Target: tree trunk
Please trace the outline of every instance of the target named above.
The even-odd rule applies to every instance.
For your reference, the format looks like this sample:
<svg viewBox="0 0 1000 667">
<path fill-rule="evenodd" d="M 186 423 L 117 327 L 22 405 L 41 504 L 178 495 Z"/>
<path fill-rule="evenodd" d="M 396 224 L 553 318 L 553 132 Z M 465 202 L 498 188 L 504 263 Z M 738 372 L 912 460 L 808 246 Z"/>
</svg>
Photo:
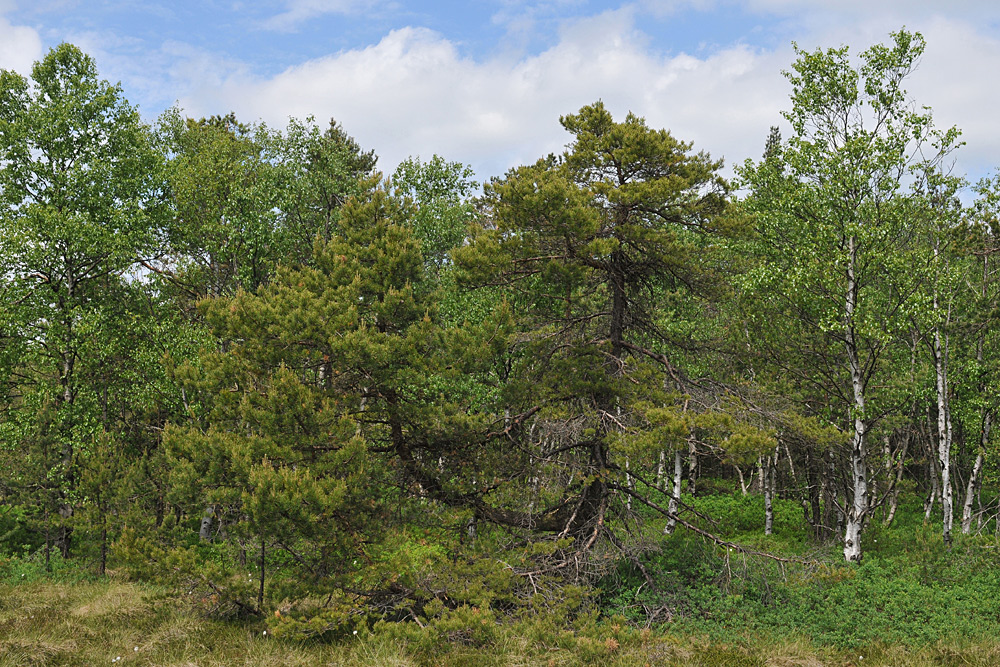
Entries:
<svg viewBox="0 0 1000 667">
<path fill-rule="evenodd" d="M 199 536 L 200 540 L 204 541 L 208 541 L 212 539 L 212 529 L 214 521 L 215 511 L 214 505 L 208 505 L 205 509 L 200 525 Z"/>
<path fill-rule="evenodd" d="M 980 485 L 980 476 L 984 461 L 984 454 L 989 438 L 992 425 L 992 411 L 986 410 L 983 416 L 979 440 L 979 449 L 967 484 L 963 506 L 961 529 L 962 534 L 968 535 L 971 531 L 972 515 L 972 509 L 975 497 Z"/>
<path fill-rule="evenodd" d="M 734 464 L 734 468 L 738 476 L 742 494 L 745 498 L 748 494 L 750 486 L 753 482 L 753 471 L 751 471 L 749 480 L 746 479 L 739 465 Z"/>
<path fill-rule="evenodd" d="M 60 465 L 62 480 L 58 487 L 59 502 L 58 513 L 61 519 L 56 539 L 56 543 L 64 559 L 69 557 L 71 549 L 72 533 L 72 528 L 70 524 L 73 514 L 73 508 L 71 502 L 72 489 L 74 485 L 73 454 L 73 445 L 70 433 L 61 433 Z M 69 410 L 72 405 L 74 397 L 71 384 L 71 378 L 73 371 L 72 354 L 67 354 L 64 359 L 63 366 L 63 395 L 62 399 L 64 408 Z"/>
<path fill-rule="evenodd" d="M 822 528 L 821 501 L 821 486 L 817 479 L 817 475 L 809 448 L 805 448 L 805 472 L 807 488 L 807 520 L 813 529 L 814 539 L 819 539 L 823 536 Z"/>
<path fill-rule="evenodd" d="M 903 440 L 902 451 L 899 453 L 898 458 L 895 462 L 895 475 L 891 490 L 888 497 L 889 509 L 884 520 L 884 525 L 889 526 L 894 520 L 898 507 L 899 487 L 904 471 L 906 458 L 910 441 L 912 435 L 908 432 Z"/>
<path fill-rule="evenodd" d="M 781 440 L 780 445 L 786 454 L 788 463 L 791 480 L 791 487 L 795 489 L 797 494 L 799 488 L 794 462 L 786 440 Z M 776 463 L 778 458 L 776 453 Z"/>
<path fill-rule="evenodd" d="M 773 457 L 769 455 L 762 457 L 761 469 L 762 471 L 762 482 L 765 510 L 765 525 L 764 529 L 765 535 L 769 535 L 773 534 L 773 498 L 776 488 L 776 483 L 777 461 L 780 450 L 776 447 Z"/>
<path fill-rule="evenodd" d="M 828 450 L 825 457 L 823 468 L 824 472 L 821 477 L 821 495 L 823 499 L 823 534 L 826 539 L 832 539 L 843 530 L 843 516 L 842 507 L 838 504 L 837 469 L 834 453 Z"/>
<path fill-rule="evenodd" d="M 698 460 L 697 451 L 694 442 L 694 438 L 693 437 L 689 439 L 688 480 L 689 482 L 688 491 L 693 498 L 696 494 L 696 485 Z"/>
<path fill-rule="evenodd" d="M 627 455 L 625 458 L 626 482 L 626 488 L 634 491 L 634 481 L 630 472 L 630 460 Z M 626 507 L 630 512 L 632 508 L 632 497 L 630 494 L 626 499 Z"/>
<path fill-rule="evenodd" d="M 927 523 L 930 521 L 933 510 L 939 491 L 939 478 L 937 468 L 937 460 L 936 456 L 932 456 L 928 462 L 928 473 L 931 485 L 931 489 L 928 497 L 924 504 L 924 522 Z"/>
<path fill-rule="evenodd" d="M 61 447 L 60 455 L 61 481 L 58 486 L 59 498 L 58 512 L 61 520 L 56 539 L 57 544 L 63 558 L 68 558 L 71 550 L 72 528 L 70 524 L 73 515 L 72 494 L 75 483 L 73 460 L 74 449 L 71 434 L 63 431 L 60 435 Z M 68 266 L 66 270 L 66 304 L 62 304 L 66 316 L 64 323 L 66 330 L 65 348 L 62 354 L 62 368 L 60 381 L 62 392 L 62 408 L 70 412 L 75 398 L 73 377 L 76 360 L 73 342 L 73 322 L 72 307 L 74 302 L 76 282 L 73 268 Z"/>
<path fill-rule="evenodd" d="M 989 407 L 985 407 L 982 412 L 981 424 L 977 455 L 967 484 L 963 508 L 961 529 L 962 533 L 968 535 L 971 531 L 973 500 L 979 497 L 981 489 L 981 473 L 992 427 L 993 409 Z M 988 294 L 990 253 L 985 253 L 983 257 L 983 269 L 981 295 L 985 299 Z M 977 338 L 976 357 L 979 366 L 982 367 L 985 339 L 985 333 L 981 330 Z M 984 394 L 986 390 L 985 382 L 981 381 L 979 385 L 980 393 Z M 991 304 L 994 310 L 996 306 L 995 298 Z M 981 512 L 979 521 L 983 520 Z"/>
<path fill-rule="evenodd" d="M 665 465 L 666 451 L 661 450 L 659 454 L 659 458 L 656 475 L 656 488 L 663 490 L 667 489 L 666 488 Z"/>
<path fill-rule="evenodd" d="M 668 512 L 670 516 L 664 530 L 664 534 L 669 534 L 673 532 L 676 525 L 676 521 L 675 517 L 679 509 L 683 468 L 682 454 L 680 450 L 674 451 L 674 465 L 673 484 L 671 496 L 668 506 Z"/>
<path fill-rule="evenodd" d="M 857 285 L 855 277 L 856 249 L 856 238 L 852 236 L 849 240 L 849 253 L 847 271 L 847 286 L 845 304 L 845 344 L 851 377 L 854 401 L 852 411 L 854 415 L 854 427 L 850 459 L 853 497 L 845 509 L 844 555 L 847 562 L 860 562 L 863 555 L 860 538 L 869 509 L 868 473 L 867 466 L 865 403 L 865 381 L 855 334 L 853 318 L 857 302 Z"/>
<path fill-rule="evenodd" d="M 953 500 L 951 478 L 951 462 L 950 458 L 952 431 L 948 393 L 947 371 L 948 361 L 948 334 L 942 335 L 940 325 L 935 327 L 933 338 L 933 351 L 936 375 L 937 411 L 937 438 L 938 448 L 937 455 L 940 466 L 941 482 L 941 498 L 943 514 L 942 536 L 945 544 L 950 544 L 953 519 Z M 934 301 L 934 311 L 939 311 L 938 298 L 935 290 Z"/>
</svg>

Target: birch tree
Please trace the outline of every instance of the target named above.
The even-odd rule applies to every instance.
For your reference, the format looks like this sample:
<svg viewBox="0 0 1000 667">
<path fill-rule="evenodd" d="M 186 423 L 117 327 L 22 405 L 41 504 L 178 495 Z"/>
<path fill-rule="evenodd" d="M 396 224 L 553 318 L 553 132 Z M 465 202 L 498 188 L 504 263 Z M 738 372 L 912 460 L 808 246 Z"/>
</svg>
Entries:
<svg viewBox="0 0 1000 667">
<path fill-rule="evenodd" d="M 963 401 L 962 419 L 968 439 L 975 438 L 975 456 L 965 484 L 960 529 L 964 535 L 972 532 L 973 510 L 982 482 L 982 477 L 994 431 L 994 422 L 1000 401 L 998 374 L 998 360 L 996 356 L 998 328 L 997 306 L 1000 301 L 1000 282 L 997 278 L 998 235 L 1000 231 L 1000 175 L 981 180 L 975 188 L 978 195 L 965 234 L 966 240 L 964 248 L 969 315 L 963 327 L 968 332 L 964 362 L 958 374 L 957 391 L 972 398 Z"/>
<path fill-rule="evenodd" d="M 954 495 L 952 449 L 954 438 L 952 406 L 952 364 L 953 350 L 952 331 L 961 299 L 966 292 L 962 288 L 963 260 L 955 254 L 951 243 L 961 215 L 961 207 L 956 194 L 961 181 L 930 173 L 923 213 L 925 220 L 917 220 L 917 224 L 925 229 L 928 235 L 924 243 L 928 258 L 925 284 L 929 293 L 925 295 L 929 302 L 915 318 L 922 325 L 924 336 L 933 364 L 935 383 L 937 465 L 940 476 L 940 490 L 942 509 L 942 536 L 945 544 L 950 544 L 954 515 Z"/>
<path fill-rule="evenodd" d="M 861 54 L 858 64 L 853 63 L 846 47 L 808 52 L 795 48 L 798 58 L 786 75 L 792 86 L 792 109 L 784 114 L 794 134 L 770 159 L 746 163 L 740 171 L 749 194 L 745 205 L 754 219 L 755 235 L 749 246 L 761 264 L 744 277 L 742 289 L 763 293 L 777 305 L 774 315 L 795 318 L 809 335 L 801 344 L 816 343 L 837 352 L 836 364 L 811 381 L 828 395 L 839 420 L 852 436 L 847 458 L 849 486 L 844 510 L 844 555 L 847 562 L 862 560 L 861 533 L 872 509 L 868 436 L 885 409 L 885 398 L 869 390 L 888 373 L 886 356 L 916 303 L 913 213 L 917 198 L 913 191 L 956 145 L 958 132 L 954 130 L 936 131 L 929 109 L 915 107 L 902 86 L 915 67 L 926 45 L 919 33 L 893 32 L 889 45 L 875 45 Z"/>
</svg>

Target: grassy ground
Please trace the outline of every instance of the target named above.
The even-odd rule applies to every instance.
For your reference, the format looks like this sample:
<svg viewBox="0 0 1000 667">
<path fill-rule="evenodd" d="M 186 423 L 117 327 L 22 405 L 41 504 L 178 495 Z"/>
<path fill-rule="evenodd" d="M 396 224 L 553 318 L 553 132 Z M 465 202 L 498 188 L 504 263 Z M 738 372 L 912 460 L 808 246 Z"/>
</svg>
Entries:
<svg viewBox="0 0 1000 667">
<path fill-rule="evenodd" d="M 376 623 L 338 640 L 301 642 L 270 635 L 264 622 L 223 621 L 207 612 L 211 605 L 182 594 L 117 578 L 96 579 L 81 564 L 53 559 L 49 572 L 34 558 L 0 557 L 0 667 L 27 665 L 126 665 L 196 667 L 243 665 L 730 665 L 735 666 L 1000 665 L 1000 543 L 994 535 L 958 538 L 952 547 L 943 547 L 937 526 L 925 525 L 915 496 L 890 528 L 874 520 L 865 535 L 865 559 L 859 567 L 839 564 L 836 544 L 819 547 L 810 540 L 795 502 L 779 502 L 775 536 L 760 533 L 761 499 L 708 496 L 691 500 L 717 520 L 715 528 L 731 539 L 760 549 L 823 561 L 809 566 L 785 565 L 715 547 L 696 535 L 679 530 L 645 561 L 659 584 L 654 591 L 628 563 L 598 584 L 591 599 L 602 613 L 572 621 L 543 614 L 513 620 L 467 607 L 418 623 Z M 649 609 L 670 609 L 671 621 L 656 616 L 649 628 Z"/>
<path fill-rule="evenodd" d="M 934 644 L 917 649 L 876 644 L 850 650 L 819 646 L 805 640 L 744 639 L 737 641 L 710 640 L 701 635 L 638 630 L 607 622 L 588 632 L 539 633 L 528 625 L 505 627 L 486 645 L 469 646 L 460 641 L 441 643 L 430 651 L 417 649 L 398 638 L 382 634 L 360 635 L 340 644 L 303 644 L 271 638 L 258 626 L 235 624 L 204 618 L 192 606 L 170 599 L 157 589 L 117 581 L 0 585 L 0 667 L 31 665 L 127 665 L 193 667 L 244 665 L 579 665 L 739 665 L 744 666 L 895 665 L 1000 665 L 1000 643 Z"/>
</svg>

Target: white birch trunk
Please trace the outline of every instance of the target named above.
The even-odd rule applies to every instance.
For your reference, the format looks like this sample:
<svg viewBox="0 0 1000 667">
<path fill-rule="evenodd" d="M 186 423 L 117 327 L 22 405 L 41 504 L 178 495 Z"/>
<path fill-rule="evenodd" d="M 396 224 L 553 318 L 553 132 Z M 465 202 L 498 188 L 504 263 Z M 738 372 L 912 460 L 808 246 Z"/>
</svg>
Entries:
<svg viewBox="0 0 1000 667">
<path fill-rule="evenodd" d="M 749 487 L 753 480 L 753 473 L 751 470 L 750 479 L 747 481 L 739 465 L 733 465 L 736 471 L 738 476 L 742 494 L 744 497 L 748 495 Z"/>
<path fill-rule="evenodd" d="M 777 463 L 780 450 L 776 447 L 773 458 L 769 455 L 763 457 L 762 468 L 762 483 L 764 495 L 765 515 L 765 535 L 769 535 L 773 534 L 773 499 L 776 489 L 776 483 Z"/>
<path fill-rule="evenodd" d="M 975 496 L 978 490 L 981 472 L 984 461 L 984 456 L 992 425 L 992 412 L 986 411 L 984 415 L 980 433 L 979 450 L 967 484 L 963 506 L 961 529 L 962 534 L 968 535 L 971 531 L 972 512 Z"/>
<path fill-rule="evenodd" d="M 937 454 L 940 467 L 941 483 L 940 488 L 943 517 L 942 535 L 945 544 L 950 544 L 953 519 L 953 498 L 951 480 L 950 452 L 951 448 L 951 425 L 949 415 L 947 379 L 946 375 L 947 335 L 942 342 L 940 330 L 936 329 L 934 333 L 934 351 L 936 375 L 937 403 L 938 412 L 937 421 L 938 450 Z"/>
<path fill-rule="evenodd" d="M 936 458 L 928 462 L 929 473 L 931 482 L 931 491 L 924 507 L 925 513 L 924 521 L 929 523 L 933 510 L 933 508 L 937 498 L 939 490 L 939 478 L 937 470 L 937 462 Z"/>
<path fill-rule="evenodd" d="M 676 521 L 675 517 L 678 511 L 679 507 L 683 468 L 682 452 L 679 450 L 674 452 L 674 464 L 673 483 L 671 497 L 668 506 L 668 511 L 670 515 L 666 526 L 664 530 L 665 535 L 673 532 L 676 526 Z"/>
<path fill-rule="evenodd" d="M 693 436 L 689 440 L 688 478 L 689 480 L 689 494 L 693 497 L 696 493 L 696 483 L 698 458 Z"/>
<path fill-rule="evenodd" d="M 214 505 L 210 505 L 205 508 L 203 516 L 200 523 L 199 539 L 203 541 L 209 541 L 212 537 L 212 531 L 215 515 L 215 509 Z"/>
<path fill-rule="evenodd" d="M 936 372 L 938 459 L 940 465 L 941 483 L 940 489 L 943 515 L 942 536 L 945 544 L 950 544 L 954 513 L 953 504 L 950 457 L 952 434 L 947 376 L 948 362 L 948 333 L 942 336 L 939 297 L 937 285 L 935 285 L 933 300 L 933 309 L 936 320 L 933 336 L 933 352 Z M 935 259 L 939 258 L 938 245 L 936 241 L 933 251 Z M 950 307 L 944 322 L 946 326 L 950 318 Z"/>
<path fill-rule="evenodd" d="M 851 452 L 851 476 L 853 497 L 845 509 L 844 550 L 845 561 L 859 563 L 863 555 L 860 538 L 869 509 L 869 499 L 866 443 L 865 396 L 864 378 L 855 335 L 853 318 L 857 302 L 857 286 L 855 274 L 856 252 L 856 238 L 852 236 L 849 240 L 849 251 L 847 271 L 847 286 L 845 302 L 845 343 L 851 376 L 854 402 L 854 427 Z"/>
<path fill-rule="evenodd" d="M 661 450 L 659 454 L 659 458 L 656 475 L 656 487 L 661 490 L 666 490 L 665 463 L 666 451 Z"/>
<path fill-rule="evenodd" d="M 793 459 L 786 440 L 781 443 L 786 454 L 793 488 L 798 489 L 798 485 L 796 472 Z M 776 463 L 778 459 L 777 452 L 776 454 Z"/>
<path fill-rule="evenodd" d="M 625 460 L 626 480 L 626 487 L 631 490 L 634 490 L 634 482 L 630 472 L 630 462 L 629 457 L 626 456 Z M 627 510 L 631 511 L 632 507 L 632 496 L 628 495 L 626 498 L 626 504 Z"/>
</svg>

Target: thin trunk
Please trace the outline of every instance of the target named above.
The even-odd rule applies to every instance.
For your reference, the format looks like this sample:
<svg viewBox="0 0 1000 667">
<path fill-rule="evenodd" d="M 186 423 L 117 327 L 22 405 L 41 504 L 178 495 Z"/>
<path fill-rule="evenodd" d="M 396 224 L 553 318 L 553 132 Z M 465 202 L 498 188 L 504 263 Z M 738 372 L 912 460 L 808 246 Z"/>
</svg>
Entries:
<svg viewBox="0 0 1000 667">
<path fill-rule="evenodd" d="M 626 480 L 626 487 L 633 491 L 634 488 L 634 482 L 630 470 L 630 462 L 629 457 L 626 456 L 625 460 Z M 630 494 L 626 499 L 626 507 L 630 512 L 632 508 L 632 497 Z"/>
<path fill-rule="evenodd" d="M 844 517 L 843 504 L 839 502 L 840 492 L 838 481 L 836 459 L 832 450 L 827 452 L 826 473 L 823 480 L 824 510 L 824 529 L 829 538 L 843 533 Z M 834 530 L 831 535 L 831 526 Z"/>
<path fill-rule="evenodd" d="M 913 425 L 917 422 L 918 403 L 916 397 L 911 401 L 910 420 L 910 426 L 907 430 L 903 439 L 902 450 L 895 462 L 895 476 L 887 499 L 889 507 L 884 519 L 884 526 L 892 525 L 898 509 L 899 487 L 904 471 L 908 448 L 914 435 Z M 909 377 L 910 386 L 917 386 L 916 371 L 917 350 L 920 345 L 920 332 L 914 327 L 910 332 L 911 338 L 910 349 L 911 353 Z"/>
<path fill-rule="evenodd" d="M 773 456 L 769 455 L 762 457 L 761 467 L 762 473 L 762 483 L 764 495 L 765 515 L 765 535 L 771 535 L 773 532 L 773 499 L 776 488 L 776 484 L 777 462 L 780 450 L 776 447 Z"/>
<path fill-rule="evenodd" d="M 884 526 L 889 526 L 893 523 L 898 507 L 898 492 L 893 491 L 889 499 L 889 507 L 884 522 Z"/>
<path fill-rule="evenodd" d="M 736 471 L 738 476 L 742 494 L 744 497 L 748 495 L 749 487 L 753 482 L 753 473 L 751 470 L 750 479 L 746 480 L 742 471 L 739 465 L 733 465 Z"/>
<path fill-rule="evenodd" d="M 933 510 L 939 491 L 939 478 L 937 468 L 937 458 L 933 455 L 928 462 L 928 474 L 931 485 L 931 489 L 928 497 L 924 505 L 924 522 L 927 523 L 930 521 Z"/>
<path fill-rule="evenodd" d="M 658 489 L 665 490 L 666 486 L 665 469 L 665 465 L 666 451 L 661 450 L 659 454 L 659 458 L 656 475 L 656 486 Z"/>
<path fill-rule="evenodd" d="M 61 437 L 60 466 L 62 473 L 62 480 L 58 488 L 59 500 L 58 513 L 61 519 L 57 537 L 57 543 L 63 558 L 68 558 L 71 550 L 72 528 L 69 524 L 72 518 L 73 510 L 70 499 L 74 482 L 72 461 L 73 457 L 73 445 L 69 433 L 63 433 Z M 74 365 L 72 355 L 67 353 L 63 361 L 63 404 L 68 410 L 73 402 L 73 394 L 71 380 Z"/>
<path fill-rule="evenodd" d="M 688 480 L 689 481 L 688 492 L 692 497 L 696 495 L 696 485 L 698 460 L 697 451 L 694 442 L 694 438 L 693 437 L 689 439 Z"/>
<path fill-rule="evenodd" d="M 903 441 L 902 449 L 895 463 L 895 476 L 891 491 L 888 498 L 889 508 L 884 524 L 888 527 L 893 522 L 898 508 L 899 487 L 904 471 L 906 458 L 911 436 L 908 432 Z"/>
<path fill-rule="evenodd" d="M 260 572 L 259 581 L 259 586 L 257 602 L 257 609 L 258 613 L 263 613 L 263 606 L 265 587 L 265 543 L 262 537 L 259 558 L 259 568 Z"/>
<path fill-rule="evenodd" d="M 675 516 L 678 511 L 679 507 L 683 468 L 683 462 L 681 450 L 677 450 L 674 454 L 674 465 L 673 484 L 671 496 L 668 506 L 668 510 L 669 516 L 667 524 L 664 530 L 664 534 L 669 534 L 674 531 L 676 524 Z"/>
<path fill-rule="evenodd" d="M 809 448 L 805 447 L 805 470 L 807 489 L 807 499 L 806 516 L 808 523 L 812 526 L 814 534 L 814 538 L 818 539 L 822 537 L 821 496 L 822 494 L 821 485 L 817 479 L 817 475 Z"/>
<path fill-rule="evenodd" d="M 977 455 L 967 484 L 963 508 L 961 530 L 963 534 L 971 534 L 972 510 L 975 498 L 979 497 L 981 486 L 981 473 L 992 428 L 993 410 L 986 406 L 982 412 L 980 434 Z M 983 257 L 983 271 L 981 293 L 984 301 L 988 294 L 990 253 L 985 253 Z M 979 367 L 982 368 L 983 357 L 985 342 L 985 336 L 982 329 L 977 338 L 976 356 Z M 984 382 L 980 382 L 980 393 L 985 394 L 986 388 Z M 979 520 L 983 519 L 980 514 Z"/>
<path fill-rule="evenodd" d="M 980 485 L 980 477 L 984 459 L 984 454 L 989 438 L 992 425 L 992 412 L 987 410 L 983 416 L 979 441 L 979 449 L 967 484 L 963 506 L 961 529 L 962 534 L 968 535 L 971 531 L 972 512 L 975 496 Z"/>
<path fill-rule="evenodd" d="M 474 544 L 476 539 L 476 522 L 474 514 L 468 520 L 466 524 L 466 535 L 468 540 L 470 544 Z"/>
<path fill-rule="evenodd" d="M 821 459 L 819 466 L 819 492 L 822 504 L 822 518 L 821 522 L 822 528 L 819 535 L 825 539 L 831 539 L 830 528 L 836 524 L 836 503 L 834 485 L 834 479 L 835 469 L 832 461 L 833 453 L 828 451 Z"/>
<path fill-rule="evenodd" d="M 68 558 L 71 550 L 72 527 L 69 525 L 73 514 L 73 508 L 70 500 L 75 483 L 73 464 L 73 443 L 69 433 L 63 432 L 61 436 L 60 466 L 62 479 L 58 487 L 59 499 L 58 512 L 61 520 L 56 540 L 63 558 Z M 66 276 L 66 287 L 67 291 L 66 302 L 70 306 L 63 324 L 66 328 L 66 348 L 63 352 L 61 373 L 62 403 L 64 409 L 70 410 L 75 398 L 73 390 L 73 378 L 75 363 L 75 355 L 73 351 L 73 324 L 71 312 L 75 296 L 76 281 L 71 267 L 67 267 Z"/>
<path fill-rule="evenodd" d="M 953 500 L 951 478 L 951 462 L 950 458 L 952 433 L 948 392 L 947 372 L 948 360 L 948 336 L 946 332 L 942 337 L 941 325 L 939 322 L 935 327 L 933 335 L 933 352 L 936 376 L 937 410 L 937 436 L 938 448 L 937 455 L 940 466 L 941 482 L 941 496 L 943 515 L 942 535 L 945 545 L 950 544 L 953 519 Z M 937 289 L 935 291 L 932 304 L 936 315 L 940 310 Z M 936 245 L 934 250 L 935 258 L 939 254 Z"/>
<path fill-rule="evenodd" d="M 885 435 L 882 440 L 883 448 L 882 455 L 884 476 L 887 485 L 887 489 L 891 491 L 892 486 L 891 481 L 891 458 L 890 435 Z M 871 494 L 873 499 L 878 499 L 879 495 L 877 485 L 877 478 L 873 476 Z M 883 518 L 885 513 L 883 509 Z"/>
<path fill-rule="evenodd" d="M 786 440 L 782 440 L 781 444 L 786 454 L 788 463 L 792 486 L 797 491 L 799 487 L 798 485 L 796 472 L 794 463 Z"/>
<path fill-rule="evenodd" d="M 854 427 L 851 451 L 851 476 L 853 497 L 846 507 L 844 541 L 844 555 L 847 562 L 860 562 L 863 555 L 860 538 L 869 509 L 869 501 L 866 438 L 867 425 L 865 419 L 865 381 L 859 354 L 859 346 L 856 340 L 853 319 L 857 301 L 857 284 L 855 275 L 856 253 L 856 238 L 852 236 L 849 240 L 849 253 L 847 271 L 847 286 L 845 302 L 845 343 L 852 383 L 854 402 L 852 411 L 854 415 Z"/>
</svg>

